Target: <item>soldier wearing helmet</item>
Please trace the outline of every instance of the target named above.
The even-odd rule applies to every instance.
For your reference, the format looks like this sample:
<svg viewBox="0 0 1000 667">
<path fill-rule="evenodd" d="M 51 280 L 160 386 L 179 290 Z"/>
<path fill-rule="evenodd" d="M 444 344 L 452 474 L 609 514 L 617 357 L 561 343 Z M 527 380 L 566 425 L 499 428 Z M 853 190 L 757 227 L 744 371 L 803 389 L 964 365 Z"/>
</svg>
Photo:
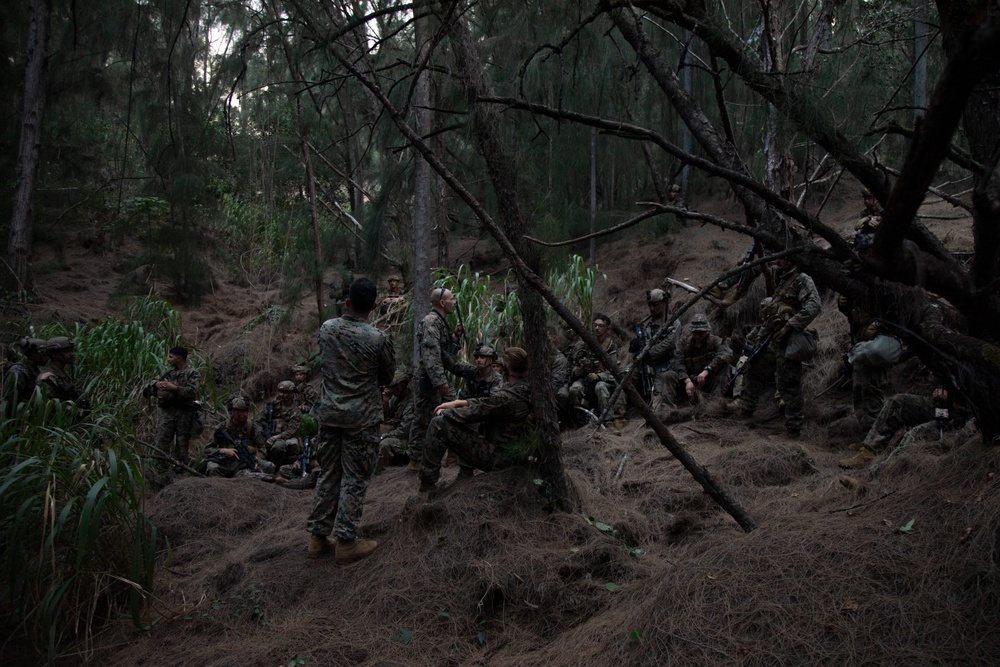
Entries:
<svg viewBox="0 0 1000 667">
<path fill-rule="evenodd" d="M 628 346 L 634 360 L 648 343 L 652 343 L 646 357 L 645 367 L 639 373 L 640 391 L 648 402 L 653 404 L 657 397 L 664 395 L 666 374 L 670 369 L 676 342 L 678 328 L 676 323 L 669 327 L 666 334 L 657 341 L 653 342 L 662 329 L 668 326 L 669 318 L 668 313 L 669 295 L 664 289 L 651 289 L 646 292 L 646 300 L 650 315 L 634 327 L 635 337 Z"/>
<path fill-rule="evenodd" d="M 168 351 L 167 360 L 168 369 L 158 378 L 147 384 L 144 393 L 149 396 L 155 396 L 160 409 L 159 411 L 155 441 L 158 448 L 168 453 L 180 464 L 187 465 L 190 458 L 189 446 L 191 438 L 199 436 L 202 426 L 198 398 L 201 380 L 199 371 L 188 363 L 188 350 L 182 346 L 175 346 Z"/>
<path fill-rule="evenodd" d="M 732 357 L 732 351 L 723 339 L 713 333 L 708 317 L 703 313 L 696 313 L 688 324 L 685 331 L 677 340 L 671 369 L 667 374 L 665 386 L 665 400 L 672 405 L 677 405 L 678 401 L 685 399 L 693 403 L 698 403 L 701 395 L 719 393 L 730 373 Z"/>
<path fill-rule="evenodd" d="M 681 197 L 682 189 L 680 185 L 676 183 L 671 183 L 668 188 L 667 193 L 667 205 L 682 208 L 687 208 L 685 200 Z"/>
<path fill-rule="evenodd" d="M 302 452 L 299 435 L 302 423 L 302 411 L 295 404 L 296 385 L 293 381 L 285 380 L 278 383 L 276 400 L 269 404 L 268 408 L 259 420 L 259 425 L 266 437 L 264 460 L 260 465 L 262 472 L 271 473 L 277 471 L 282 477 L 291 478 L 295 476 L 294 466 L 300 459 Z"/>
<path fill-rule="evenodd" d="M 204 473 L 209 476 L 233 477 L 242 470 L 254 472 L 259 470 L 258 453 L 263 450 L 265 444 L 260 430 L 250 419 L 251 400 L 243 396 L 235 396 L 226 401 L 230 418 L 220 424 L 214 434 L 211 442 L 206 446 Z"/>
<path fill-rule="evenodd" d="M 85 403 L 75 385 L 75 346 L 72 340 L 64 336 L 57 336 L 48 340 L 43 349 L 49 360 L 47 367 L 38 375 L 37 382 L 47 400 L 56 399 L 63 401 L 72 401 L 78 404 Z"/>
<path fill-rule="evenodd" d="M 291 368 L 293 374 L 295 390 L 294 402 L 299 408 L 302 413 L 306 413 L 310 411 L 313 405 L 318 402 L 319 398 L 317 390 L 308 383 L 308 368 L 303 365 L 296 365 Z"/>
<path fill-rule="evenodd" d="M 491 345 L 481 343 L 474 349 L 474 363 L 456 362 L 453 371 L 454 375 L 463 380 L 464 385 L 458 395 L 461 399 L 480 398 L 493 394 L 503 386 L 503 378 L 493 367 L 498 358 L 495 348 Z"/>
<path fill-rule="evenodd" d="M 41 339 L 26 336 L 17 340 L 17 346 L 21 352 L 23 359 L 12 365 L 3 376 L 2 400 L 7 404 L 8 411 L 17 404 L 26 401 L 31 397 L 35 389 L 41 366 L 45 363 L 47 356 L 45 351 L 46 341 Z"/>
</svg>

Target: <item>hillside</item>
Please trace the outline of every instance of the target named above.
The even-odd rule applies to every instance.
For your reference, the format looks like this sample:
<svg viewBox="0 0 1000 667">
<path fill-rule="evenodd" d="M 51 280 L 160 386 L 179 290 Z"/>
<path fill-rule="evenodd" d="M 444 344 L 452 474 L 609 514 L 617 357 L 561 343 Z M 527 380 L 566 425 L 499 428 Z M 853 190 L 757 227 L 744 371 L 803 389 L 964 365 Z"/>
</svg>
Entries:
<svg viewBox="0 0 1000 667">
<path fill-rule="evenodd" d="M 138 632 L 126 619 L 112 622 L 96 640 L 94 665 L 267 665 L 810 665 L 991 664 L 1000 647 L 998 456 L 969 432 L 947 434 L 943 443 L 895 451 L 850 478 L 835 463 L 861 435 L 846 414 L 851 397 L 841 392 L 818 396 L 832 379 L 847 339 L 846 322 L 828 293 L 820 319 L 820 353 L 806 377 L 806 425 L 800 442 L 770 439 L 782 429 L 773 406 L 764 406 L 750 423 L 709 415 L 671 427 L 675 436 L 743 506 L 759 528 L 746 534 L 701 489 L 639 419 L 595 431 L 591 426 L 564 433 L 564 459 L 576 499 L 573 513 L 549 512 L 528 468 L 480 475 L 425 502 L 416 497 L 416 475 L 398 467 L 376 477 L 370 487 L 361 531 L 382 545 L 372 557 L 349 567 L 305 559 L 311 494 L 249 480 L 181 478 L 148 500 L 146 508 L 163 539 L 156 587 L 149 599 L 146 632 Z M 607 276 L 594 305 L 625 325 L 644 315 L 643 291 L 660 284 L 666 266 L 673 276 L 700 286 L 743 257 L 745 238 L 697 224 L 658 239 L 642 235 L 600 246 L 598 264 Z M 236 368 L 249 357 L 281 373 L 315 340 L 306 299 L 285 328 L 247 327 L 277 296 L 226 280 L 220 271 L 215 290 L 197 309 L 182 308 L 186 339 L 219 368 Z M 36 316 L 88 321 L 110 312 L 110 257 L 79 247 L 65 252 L 65 266 L 40 286 Z M 914 362 L 892 373 L 897 389 L 908 389 L 919 373 Z M 848 203 L 830 216 L 849 228 L 856 205 Z M 954 233 L 946 240 L 955 252 L 968 250 L 969 237 Z M 923 212 L 947 219 L 953 209 L 936 203 Z M 703 207 L 715 214 L 738 215 L 720 202 Z M 954 229 L 954 220 L 927 220 L 931 227 Z"/>
</svg>

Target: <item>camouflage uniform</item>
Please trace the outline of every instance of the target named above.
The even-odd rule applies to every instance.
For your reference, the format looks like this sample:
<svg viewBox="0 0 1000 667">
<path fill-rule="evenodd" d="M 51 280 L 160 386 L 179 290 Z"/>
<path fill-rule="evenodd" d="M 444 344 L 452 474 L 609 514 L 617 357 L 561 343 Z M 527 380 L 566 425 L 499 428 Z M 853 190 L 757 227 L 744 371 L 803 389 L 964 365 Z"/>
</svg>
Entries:
<svg viewBox="0 0 1000 667">
<path fill-rule="evenodd" d="M 264 448 L 266 443 L 262 433 L 257 426 L 248 420 L 242 427 L 228 426 L 224 420 L 216 430 L 212 441 L 205 447 L 205 475 L 213 476 L 233 477 L 238 471 L 249 468 L 244 461 L 237 457 L 228 457 L 219 454 L 219 449 L 238 449 L 224 437 L 228 435 L 239 447 L 245 447 L 255 458 Z"/>
<path fill-rule="evenodd" d="M 61 401 L 69 401 L 80 402 L 81 395 L 75 386 L 75 383 L 70 366 L 60 369 L 53 367 L 41 371 L 37 377 L 37 385 L 42 388 L 43 394 L 47 400 L 57 399 Z"/>
<path fill-rule="evenodd" d="M 908 428 L 897 445 L 901 447 L 916 443 L 936 440 L 940 437 L 942 425 L 935 420 L 935 410 L 937 406 L 931 397 L 912 394 L 895 394 L 887 400 L 863 442 L 864 447 L 876 453 L 883 451 L 888 448 L 897 432 L 904 428 Z M 967 421 L 968 413 L 962 406 L 957 406 L 955 401 L 948 400 L 949 417 L 943 426 L 947 428 L 959 428 Z"/>
<path fill-rule="evenodd" d="M 569 418 L 572 408 L 569 395 L 569 388 L 572 370 L 569 361 L 561 350 L 555 349 L 552 353 L 552 365 L 551 369 L 552 375 L 553 387 L 560 419 L 565 419 Z"/>
<path fill-rule="evenodd" d="M 609 417 L 614 418 L 622 416 L 625 410 L 625 393 L 620 393 L 613 410 L 608 413 L 608 408 L 611 396 L 616 386 L 616 382 L 611 372 L 604 367 L 603 363 L 593 355 L 583 341 L 579 341 L 573 351 L 572 374 L 575 379 L 569 390 L 571 401 L 576 405 L 583 405 L 595 409 L 598 417 L 607 413 Z M 619 349 L 609 334 L 604 343 L 604 350 L 614 363 L 620 364 Z"/>
<path fill-rule="evenodd" d="M 17 404 L 29 400 L 34 392 L 40 372 L 38 366 L 29 360 L 25 359 L 14 364 L 9 368 L 3 378 L 2 399 L 12 407 Z"/>
<path fill-rule="evenodd" d="M 529 383 L 526 378 L 518 378 L 499 391 L 485 398 L 468 400 L 468 406 L 447 410 L 433 419 L 428 429 L 422 465 L 419 475 L 422 484 L 431 485 L 436 483 L 440 475 L 440 461 L 446 450 L 454 452 L 464 464 L 486 471 L 503 468 L 525 462 L 527 448 L 517 449 L 510 446 L 515 443 L 531 429 L 533 408 Z M 484 434 L 480 435 L 479 423 L 484 425 Z"/>
<path fill-rule="evenodd" d="M 361 519 L 367 485 L 376 468 L 379 440 L 378 430 L 382 417 L 380 386 L 387 384 L 393 377 L 395 363 L 392 342 L 388 336 L 362 319 L 348 315 L 327 321 L 321 327 L 318 338 L 321 355 L 322 388 L 320 401 L 313 411 L 320 425 L 316 454 L 322 471 L 316 487 L 314 507 L 308 519 L 308 532 L 324 537 L 333 534 L 340 540 L 355 540 Z"/>
<path fill-rule="evenodd" d="M 393 427 L 390 431 L 381 436 L 380 452 L 384 451 L 387 458 L 408 456 L 410 435 L 413 426 L 414 408 L 414 398 L 408 386 L 405 393 L 399 396 L 392 396 L 384 408 L 385 423 Z"/>
<path fill-rule="evenodd" d="M 187 464 L 189 460 L 189 444 L 198 414 L 197 402 L 201 379 L 199 371 L 187 364 L 182 370 L 171 369 L 156 379 L 175 383 L 178 388 L 176 392 L 159 391 L 157 398 L 160 408 L 155 437 L 155 443 L 158 448 L 168 453 L 178 462 Z"/>
<path fill-rule="evenodd" d="M 265 459 L 277 467 L 295 463 L 303 453 L 298 436 L 302 423 L 302 414 L 300 408 L 292 402 L 286 407 L 275 401 L 273 410 L 274 424 L 274 434 L 277 439 L 266 447 Z M 263 432 L 266 415 L 261 415 L 258 419 L 258 426 Z M 274 472 L 269 469 L 264 472 Z"/>
<path fill-rule="evenodd" d="M 439 395 L 434 389 L 449 382 L 446 372 L 453 372 L 456 362 L 455 358 L 458 348 L 458 342 L 443 316 L 433 309 L 421 322 L 417 332 L 419 355 L 419 369 L 417 377 L 417 390 L 415 399 L 413 429 L 410 438 L 410 458 L 419 461 L 424 445 L 424 437 L 435 408 L 442 403 L 455 399 L 454 389 L 450 386 L 446 395 Z"/>
<path fill-rule="evenodd" d="M 788 339 L 787 335 L 781 340 L 772 339 L 767 349 L 754 360 L 749 369 L 747 383 L 737 402 L 741 410 L 751 414 L 756 408 L 758 401 L 773 378 L 780 396 L 785 404 L 785 429 L 792 434 L 799 434 L 804 420 L 804 399 L 802 389 L 802 362 L 784 359 Z M 781 283 L 772 298 L 771 309 L 772 315 L 748 337 L 748 341 L 762 341 L 769 331 L 778 331 L 785 327 L 802 333 L 820 312 L 821 304 L 818 292 L 811 277 L 793 268 L 781 276 Z"/>
<path fill-rule="evenodd" d="M 687 394 L 684 388 L 686 380 L 695 377 L 705 370 L 710 371 L 704 383 L 696 392 L 694 402 L 697 402 L 699 394 L 714 394 L 721 390 L 724 384 L 719 378 L 728 378 L 731 373 L 732 351 L 726 342 L 719 336 L 709 333 L 705 339 L 703 347 L 696 347 L 690 331 L 677 339 L 671 370 L 667 372 L 664 393 L 665 400 L 672 405 L 677 405 L 678 397 L 682 400 L 687 400 Z"/>
<path fill-rule="evenodd" d="M 655 396 L 663 396 L 666 388 L 666 376 L 671 367 L 679 329 L 678 323 L 674 322 L 668 329 L 664 337 L 651 346 L 646 357 L 648 372 L 653 373 L 653 391 Z M 651 341 L 666 327 L 670 316 L 665 312 L 661 318 L 644 320 L 645 326 L 641 324 L 636 326 L 637 337 L 630 343 L 629 349 L 633 356 L 640 354 L 644 343 Z"/>
<path fill-rule="evenodd" d="M 485 378 L 479 378 L 477 365 L 462 362 L 456 362 L 452 372 L 464 381 L 463 389 L 459 393 L 458 397 L 462 399 L 479 398 L 491 395 L 503 387 L 503 379 L 497 371 L 491 369 Z"/>
<path fill-rule="evenodd" d="M 307 382 L 303 382 L 295 385 L 295 393 L 294 404 L 299 407 L 301 412 L 309 412 L 312 408 L 319 400 L 319 392 Z"/>
</svg>

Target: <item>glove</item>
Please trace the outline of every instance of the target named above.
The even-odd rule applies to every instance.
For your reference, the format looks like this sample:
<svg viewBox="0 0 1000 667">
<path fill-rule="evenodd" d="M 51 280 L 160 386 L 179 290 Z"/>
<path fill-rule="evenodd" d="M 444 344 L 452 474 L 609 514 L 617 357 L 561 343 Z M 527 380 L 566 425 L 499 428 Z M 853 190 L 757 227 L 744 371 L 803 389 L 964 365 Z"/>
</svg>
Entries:
<svg viewBox="0 0 1000 667">
<path fill-rule="evenodd" d="M 587 376 L 587 381 L 593 383 L 598 381 L 600 376 L 596 373 L 589 373 Z"/>
<path fill-rule="evenodd" d="M 784 340 L 789 334 L 792 330 L 791 326 L 786 324 L 775 334 L 774 339 L 776 342 L 780 342 Z"/>
</svg>

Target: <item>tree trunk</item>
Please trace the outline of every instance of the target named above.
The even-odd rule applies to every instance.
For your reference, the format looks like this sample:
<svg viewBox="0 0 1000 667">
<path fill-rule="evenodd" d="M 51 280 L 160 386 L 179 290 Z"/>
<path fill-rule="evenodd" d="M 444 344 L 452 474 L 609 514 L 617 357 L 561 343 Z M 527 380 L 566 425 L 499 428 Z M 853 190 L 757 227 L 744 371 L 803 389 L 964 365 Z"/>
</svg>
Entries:
<svg viewBox="0 0 1000 667">
<path fill-rule="evenodd" d="M 492 82 L 488 79 L 470 33 L 461 19 L 454 19 L 451 25 L 449 37 L 455 58 L 454 66 L 457 79 L 472 107 L 474 135 L 496 193 L 499 214 L 506 235 L 534 275 L 542 274 L 540 255 L 525 238 L 529 230 L 529 220 L 519 187 L 517 163 L 512 137 L 505 131 L 498 106 L 479 103 L 476 98 L 493 95 Z M 551 354 L 548 348 L 545 311 L 541 295 L 530 286 L 525 275 L 517 270 L 521 309 L 524 320 L 525 346 L 531 356 L 531 387 L 535 402 L 535 419 L 540 429 L 542 442 L 540 469 L 550 494 L 560 509 L 568 510 L 573 506 L 561 458 L 558 418 L 551 376 Z"/>
<path fill-rule="evenodd" d="M 912 58 L 913 62 L 913 90 L 912 99 L 914 124 L 923 117 L 927 102 L 927 52 L 930 42 L 930 26 L 928 22 L 929 0 L 913 0 L 914 14 L 913 20 L 914 38 Z"/>
<path fill-rule="evenodd" d="M 414 197 L 413 220 L 414 228 L 413 291 L 414 327 L 412 347 L 413 351 L 412 358 L 414 373 L 418 373 L 419 355 L 416 326 L 430 309 L 429 297 L 431 286 L 430 247 L 433 238 L 430 201 L 431 193 L 431 180 L 430 167 L 422 156 L 416 155 L 414 169 Z M 430 115 L 429 104 L 430 98 L 429 71 L 425 68 L 415 73 L 418 79 L 415 85 L 413 105 L 416 133 L 422 137 L 430 135 Z M 415 69 L 423 61 L 430 44 L 429 17 L 422 16 L 415 19 Z"/>
<path fill-rule="evenodd" d="M 50 7 L 49 0 L 31 0 L 29 8 L 29 23 L 23 111 L 14 196 L 14 203 L 8 242 L 8 259 L 16 292 L 25 292 L 29 287 L 28 267 L 32 249 L 34 214 L 34 196 L 42 139 L 43 121 L 46 102 L 48 75 L 47 69 Z"/>
</svg>

